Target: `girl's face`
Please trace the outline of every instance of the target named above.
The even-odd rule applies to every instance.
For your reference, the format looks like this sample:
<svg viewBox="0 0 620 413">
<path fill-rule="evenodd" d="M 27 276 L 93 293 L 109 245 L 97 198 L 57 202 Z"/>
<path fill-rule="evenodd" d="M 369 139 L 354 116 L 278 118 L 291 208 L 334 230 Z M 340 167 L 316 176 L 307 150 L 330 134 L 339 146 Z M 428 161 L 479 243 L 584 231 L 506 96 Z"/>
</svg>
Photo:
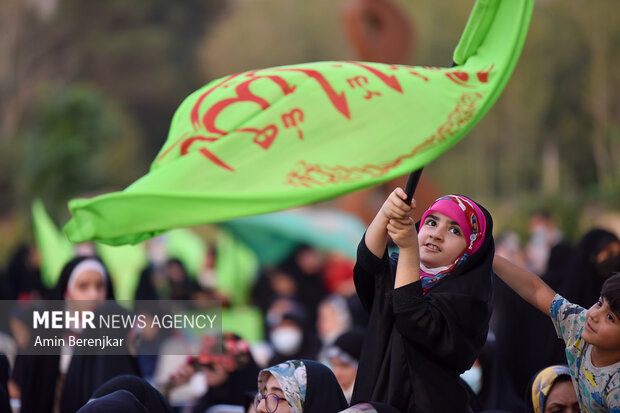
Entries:
<svg viewBox="0 0 620 413">
<path fill-rule="evenodd" d="M 459 225 L 453 220 L 447 216 L 441 213 L 432 211 L 419 226 L 418 239 L 420 251 L 420 262 L 428 268 L 434 268 L 451 265 L 464 250 L 467 246 L 463 231 Z"/>
<path fill-rule="evenodd" d="M 274 403 L 273 399 L 269 400 L 265 399 L 261 400 L 257 407 L 257 412 L 262 413 L 290 413 L 290 407 L 287 402 L 283 391 L 279 383 L 275 377 L 272 374 L 268 379 L 266 383 L 265 391 L 265 395 L 273 394 L 277 396 L 279 400 L 277 403 Z"/>
<path fill-rule="evenodd" d="M 87 270 L 78 274 L 77 274 L 74 281 L 65 294 L 65 299 L 70 300 L 75 300 L 104 301 L 107 295 L 107 291 L 105 281 L 105 276 L 94 270 Z"/>
</svg>

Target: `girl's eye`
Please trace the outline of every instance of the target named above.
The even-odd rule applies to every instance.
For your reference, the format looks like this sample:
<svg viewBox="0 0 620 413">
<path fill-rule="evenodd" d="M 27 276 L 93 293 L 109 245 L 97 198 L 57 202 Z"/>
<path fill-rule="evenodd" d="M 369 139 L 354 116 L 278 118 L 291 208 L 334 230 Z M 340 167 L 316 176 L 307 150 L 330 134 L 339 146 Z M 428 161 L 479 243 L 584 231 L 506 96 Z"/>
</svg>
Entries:
<svg viewBox="0 0 620 413">
<path fill-rule="evenodd" d="M 449 231 L 454 234 L 458 236 L 462 235 L 461 234 L 461 230 L 460 232 L 459 228 L 453 227 L 451 227 Z"/>
<path fill-rule="evenodd" d="M 607 314 L 607 317 L 609 321 L 614 322 L 615 322 L 614 316 L 611 314 Z"/>
<path fill-rule="evenodd" d="M 431 219 L 429 219 L 426 221 L 426 225 L 432 226 L 436 226 L 436 224 L 435 220 Z"/>
<path fill-rule="evenodd" d="M 596 305 L 600 307 L 601 305 L 602 307 L 602 303 L 600 299 L 598 301 L 597 299 Z"/>
</svg>

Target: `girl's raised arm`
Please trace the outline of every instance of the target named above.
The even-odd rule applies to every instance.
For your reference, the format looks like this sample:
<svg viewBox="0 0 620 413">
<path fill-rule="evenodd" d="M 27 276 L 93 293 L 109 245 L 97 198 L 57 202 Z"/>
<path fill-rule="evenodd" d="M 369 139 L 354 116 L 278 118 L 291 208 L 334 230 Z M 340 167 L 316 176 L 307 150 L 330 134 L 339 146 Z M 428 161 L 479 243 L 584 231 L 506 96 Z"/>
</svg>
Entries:
<svg viewBox="0 0 620 413">
<path fill-rule="evenodd" d="M 407 205 L 405 201 L 407 196 L 403 188 L 397 187 L 388 197 L 367 229 L 365 236 L 365 242 L 369 250 L 376 256 L 380 258 L 384 255 L 387 244 L 388 235 L 387 226 L 390 219 L 407 219 L 410 215 L 412 210 L 411 205 Z"/>
</svg>

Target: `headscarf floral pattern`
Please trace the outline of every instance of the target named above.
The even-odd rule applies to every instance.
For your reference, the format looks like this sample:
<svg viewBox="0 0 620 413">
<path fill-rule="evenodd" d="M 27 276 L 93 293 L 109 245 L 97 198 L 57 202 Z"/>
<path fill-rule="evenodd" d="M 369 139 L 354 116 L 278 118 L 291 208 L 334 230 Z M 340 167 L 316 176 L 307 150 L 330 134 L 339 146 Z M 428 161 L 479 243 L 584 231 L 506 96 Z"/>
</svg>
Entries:
<svg viewBox="0 0 620 413">
<path fill-rule="evenodd" d="M 260 392 L 264 394 L 267 381 L 270 374 L 275 377 L 283 391 L 289 406 L 292 413 L 302 413 L 307 391 L 307 374 L 306 367 L 301 360 L 291 360 L 286 362 L 261 370 L 258 379 L 258 387 Z"/>
</svg>

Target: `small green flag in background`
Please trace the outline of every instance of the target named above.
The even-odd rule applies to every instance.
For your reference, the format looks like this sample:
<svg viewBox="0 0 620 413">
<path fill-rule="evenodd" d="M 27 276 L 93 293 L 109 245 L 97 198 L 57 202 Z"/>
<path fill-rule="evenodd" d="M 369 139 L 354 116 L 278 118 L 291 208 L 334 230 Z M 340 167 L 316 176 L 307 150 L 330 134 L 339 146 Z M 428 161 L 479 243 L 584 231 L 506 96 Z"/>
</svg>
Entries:
<svg viewBox="0 0 620 413">
<path fill-rule="evenodd" d="M 37 198 L 32 204 L 33 225 L 36 245 L 40 255 L 41 277 L 45 286 L 52 289 L 55 285 L 65 264 L 75 257 L 76 253 L 75 246 L 58 227 L 47 212 L 43 202 Z M 114 247 L 99 243 L 95 244 L 96 251 L 109 270 L 116 300 L 133 300 L 139 279 L 140 272 L 147 264 L 147 257 L 144 245 L 130 245 Z"/>
<path fill-rule="evenodd" d="M 36 199 L 32 205 L 33 228 L 35 237 L 35 241 L 40 258 L 40 262 L 41 278 L 44 285 L 48 288 L 53 288 L 56 284 L 62 269 L 66 263 L 74 257 L 74 244 L 68 240 L 65 234 L 61 231 L 48 214 L 41 199 Z"/>
<path fill-rule="evenodd" d="M 73 216 L 64 228 L 70 239 L 76 241 L 95 240 L 113 245 L 137 243 L 173 228 L 223 221 L 300 206 L 376 185 L 420 168 L 436 158 L 455 144 L 481 119 L 498 97 L 513 71 L 526 36 L 534 0 L 477 0 L 453 57 L 456 66 L 450 68 L 422 67 L 356 62 L 320 62 L 256 70 L 232 75 L 214 81 L 188 96 L 174 115 L 168 137 L 147 174 L 121 192 L 110 193 L 91 199 L 75 199 L 68 204 Z"/>
<path fill-rule="evenodd" d="M 189 274 L 190 278 L 195 279 L 203 270 L 205 265 L 207 246 L 206 242 L 200 238 L 197 234 L 190 230 L 185 228 L 178 228 L 165 234 L 165 244 L 168 257 L 179 259 L 183 264 Z"/>
<path fill-rule="evenodd" d="M 218 235 L 216 245 L 216 267 L 215 267 L 217 279 L 216 286 L 218 290 L 229 297 L 231 306 L 247 305 L 250 301 L 251 290 L 258 272 L 259 263 L 256 254 L 245 244 L 226 230 L 222 228 L 218 231 Z M 226 326 L 226 320 L 224 322 Z"/>
<path fill-rule="evenodd" d="M 140 279 L 141 271 L 148 265 L 148 259 L 146 250 L 144 244 L 134 245 L 113 246 L 97 243 L 96 248 L 97 253 L 105 264 L 110 274 L 116 300 L 127 302 L 134 299 L 136 290 Z"/>
<path fill-rule="evenodd" d="M 224 227 L 218 229 L 214 247 L 216 251 L 215 271 L 216 277 L 216 287 L 228 296 L 233 305 L 246 305 L 249 301 L 250 290 L 258 271 L 259 262 L 255 252 L 234 236 Z M 42 201 L 38 199 L 33 202 L 32 208 L 33 222 L 36 244 L 40 255 L 42 280 L 47 288 L 51 288 L 55 286 L 64 265 L 76 255 L 75 246 L 58 227 L 48 214 Z M 129 301 L 134 299 L 142 270 L 147 266 L 149 261 L 146 244 L 114 246 L 95 243 L 96 252 L 109 270 L 116 300 Z M 178 228 L 168 232 L 162 237 L 163 245 L 162 253 L 168 258 L 178 258 L 195 279 L 204 269 L 208 244 L 190 229 Z"/>
</svg>

